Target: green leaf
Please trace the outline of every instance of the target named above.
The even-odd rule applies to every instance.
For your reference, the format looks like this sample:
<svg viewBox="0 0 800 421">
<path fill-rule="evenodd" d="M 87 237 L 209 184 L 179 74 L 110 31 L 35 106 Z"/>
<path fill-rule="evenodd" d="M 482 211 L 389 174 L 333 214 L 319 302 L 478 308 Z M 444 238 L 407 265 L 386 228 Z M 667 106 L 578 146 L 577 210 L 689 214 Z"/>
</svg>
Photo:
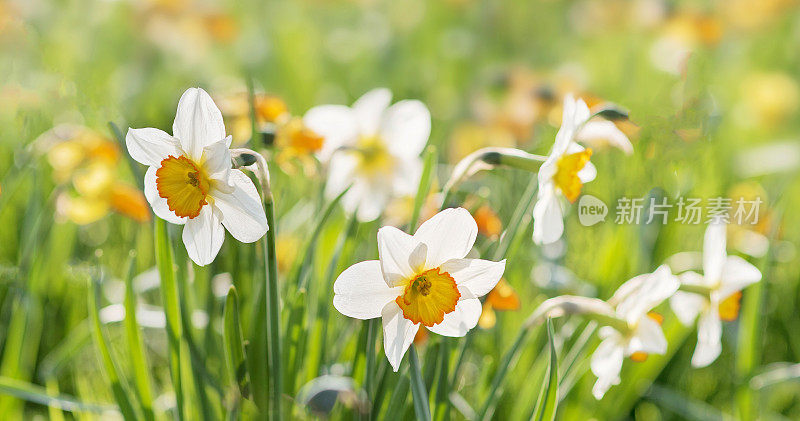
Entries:
<svg viewBox="0 0 800 421">
<path fill-rule="evenodd" d="M 154 414 L 152 408 L 152 395 L 149 374 L 149 370 L 145 354 L 145 348 L 139 330 L 136 314 L 136 298 L 133 283 L 135 264 L 135 258 L 132 252 L 125 278 L 126 290 L 124 302 L 125 310 L 125 318 L 124 323 L 127 343 L 131 360 L 131 369 L 133 373 L 134 385 L 136 392 L 138 396 L 144 418 L 148 420 L 154 420 Z"/>
<path fill-rule="evenodd" d="M 170 374 L 175 392 L 178 417 L 181 420 L 185 419 L 184 412 L 184 393 L 182 385 L 180 364 L 181 366 L 180 343 L 182 333 L 181 329 L 180 310 L 177 293 L 173 263 L 173 255 L 167 231 L 166 222 L 159 218 L 155 219 L 155 240 L 156 260 L 161 282 L 161 293 L 166 319 L 166 328 L 169 352 Z"/>
<path fill-rule="evenodd" d="M 244 348 L 239 317 L 238 299 L 235 287 L 231 286 L 227 295 L 223 318 L 224 322 L 223 334 L 225 354 L 230 382 L 234 385 L 241 395 L 247 397 L 249 394 L 249 381 L 244 358 Z"/>
<path fill-rule="evenodd" d="M 57 408 L 64 411 L 75 412 L 79 412 L 83 411 L 88 412 L 102 413 L 112 411 L 117 411 L 118 408 L 112 405 L 106 405 L 82 402 L 72 397 L 63 395 L 55 396 L 48 394 L 46 390 L 39 386 L 0 375 L 0 394 L 6 394 L 26 401 Z"/>
<path fill-rule="evenodd" d="M 93 333 L 94 339 L 100 353 L 104 369 L 108 378 L 111 383 L 112 392 L 123 416 L 127 420 L 132 420 L 139 419 L 134 409 L 131 398 L 125 386 L 119 376 L 117 368 L 109 349 L 108 344 L 102 330 L 102 327 L 99 316 L 99 309 L 100 287 L 98 279 L 92 279 L 92 285 L 89 289 L 89 310 L 93 325 Z"/>
<path fill-rule="evenodd" d="M 413 233 L 418 223 L 422 206 L 423 206 L 428 196 L 435 173 L 435 169 L 438 155 L 435 147 L 431 145 L 426 148 L 423 160 L 424 164 L 415 200 L 409 225 L 409 232 Z M 444 201 L 442 207 L 446 206 Z"/>
<path fill-rule="evenodd" d="M 410 368 L 409 373 L 412 393 L 413 403 L 417 421 L 427 421 L 431 420 L 431 414 L 429 406 L 429 399 L 424 380 L 422 376 L 419 362 L 415 347 L 412 343 L 409 352 Z"/>
<path fill-rule="evenodd" d="M 558 362 L 554 344 L 554 336 L 552 320 L 548 318 L 547 323 L 548 339 L 550 351 L 550 362 L 547 376 L 548 380 L 543 384 L 532 421 L 542 421 L 546 420 L 551 421 L 555 419 L 558 402 Z"/>
</svg>

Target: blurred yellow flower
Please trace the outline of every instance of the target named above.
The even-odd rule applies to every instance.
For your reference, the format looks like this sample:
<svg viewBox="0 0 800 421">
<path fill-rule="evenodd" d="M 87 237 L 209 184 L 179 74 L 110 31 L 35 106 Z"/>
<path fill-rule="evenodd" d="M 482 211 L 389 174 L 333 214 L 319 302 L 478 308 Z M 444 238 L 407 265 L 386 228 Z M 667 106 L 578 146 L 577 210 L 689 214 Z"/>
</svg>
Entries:
<svg viewBox="0 0 800 421">
<path fill-rule="evenodd" d="M 150 213 L 145 199 L 142 193 L 134 187 L 118 180 L 118 168 L 120 164 L 120 149 L 115 143 L 96 131 L 81 126 L 61 125 L 42 135 L 36 142 L 36 146 L 46 157 L 53 170 L 53 178 L 56 183 L 65 186 L 71 183 L 71 188 L 61 192 L 58 198 L 56 209 L 58 214 L 77 224 L 83 225 L 98 221 L 112 211 L 119 213 L 139 222 L 150 221 Z"/>
<path fill-rule="evenodd" d="M 731 200 L 730 223 L 727 230 L 728 241 L 732 247 L 741 252 L 754 257 L 763 257 L 769 249 L 769 235 L 773 220 L 767 193 L 761 185 L 753 180 L 735 184 L 728 192 L 728 196 Z M 740 201 L 743 213 L 739 218 L 736 214 Z M 757 201 L 759 202 L 758 206 L 752 205 Z"/>
<path fill-rule="evenodd" d="M 496 311 L 514 311 L 520 309 L 520 300 L 518 294 L 508 282 L 503 277 L 489 293 L 483 304 L 481 314 L 477 325 L 484 329 L 489 329 L 495 326 L 496 322 Z"/>
<path fill-rule="evenodd" d="M 276 238 L 277 262 L 279 272 L 287 274 L 294 264 L 297 257 L 297 253 L 302 244 L 301 243 L 301 239 L 295 235 L 289 234 L 279 233 Z"/>
<path fill-rule="evenodd" d="M 451 136 L 449 144 L 448 158 L 451 163 L 457 163 L 474 151 L 487 147 L 515 147 L 517 143 L 513 133 L 505 127 L 500 125 L 487 125 L 471 122 L 467 122 L 461 124 L 455 128 Z"/>
<path fill-rule="evenodd" d="M 793 77 L 785 73 L 775 72 L 771 73 L 759 73 L 748 76 L 740 86 L 741 92 L 740 117 L 737 121 L 753 124 L 758 127 L 771 128 L 778 126 L 788 118 L 794 116 L 800 106 L 800 90 L 797 83 Z"/>
<path fill-rule="evenodd" d="M 238 145 L 244 144 L 250 139 L 252 130 L 250 108 L 247 91 L 232 94 L 215 96 L 215 101 L 219 104 L 226 126 L 230 128 L 230 132 L 233 137 L 233 144 Z M 254 96 L 254 108 L 256 120 L 256 129 L 262 132 L 275 130 L 276 125 L 286 122 L 290 117 L 286 103 L 279 96 L 257 92 Z"/>
<path fill-rule="evenodd" d="M 755 29 L 764 26 L 779 17 L 792 8 L 797 7 L 798 0 L 760 0 L 756 1 L 746 0 L 727 0 L 719 3 L 722 9 L 722 14 L 728 23 L 732 26 L 738 29 Z"/>
<path fill-rule="evenodd" d="M 653 45 L 651 51 L 651 59 L 654 65 L 661 70 L 677 75 L 683 75 L 686 69 L 687 61 L 692 53 L 701 47 L 712 47 L 718 44 L 723 35 L 723 27 L 718 18 L 709 14 L 703 14 L 690 11 L 684 11 L 675 15 L 664 24 L 656 41 Z"/>
</svg>

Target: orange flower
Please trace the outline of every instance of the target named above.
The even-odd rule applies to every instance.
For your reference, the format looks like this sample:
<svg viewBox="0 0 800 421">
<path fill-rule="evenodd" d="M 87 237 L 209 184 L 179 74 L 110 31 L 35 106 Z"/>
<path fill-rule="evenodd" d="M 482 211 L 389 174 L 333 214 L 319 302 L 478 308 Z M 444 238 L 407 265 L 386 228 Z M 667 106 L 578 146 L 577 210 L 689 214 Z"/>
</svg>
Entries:
<svg viewBox="0 0 800 421">
<path fill-rule="evenodd" d="M 478 323 L 481 328 L 489 329 L 495 326 L 496 322 L 496 315 L 495 311 L 514 311 L 520 309 L 520 300 L 518 295 L 511 285 L 503 278 L 498 283 L 493 290 L 490 291 L 483 305 L 482 312 Z"/>
<path fill-rule="evenodd" d="M 478 226 L 479 233 L 491 239 L 498 239 L 503 229 L 502 223 L 496 213 L 487 205 L 482 205 L 472 214 Z"/>
</svg>

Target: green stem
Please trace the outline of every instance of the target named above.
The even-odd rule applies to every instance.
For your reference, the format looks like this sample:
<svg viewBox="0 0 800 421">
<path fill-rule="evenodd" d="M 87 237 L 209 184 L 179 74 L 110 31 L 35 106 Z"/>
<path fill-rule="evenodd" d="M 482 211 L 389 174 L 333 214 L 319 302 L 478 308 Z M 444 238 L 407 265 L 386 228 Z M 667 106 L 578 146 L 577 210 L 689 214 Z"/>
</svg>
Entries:
<svg viewBox="0 0 800 421">
<path fill-rule="evenodd" d="M 266 280 L 265 289 L 267 296 L 267 331 L 269 339 L 267 346 L 269 357 L 269 370 L 271 374 L 272 386 L 271 391 L 272 405 L 271 412 L 273 419 L 281 419 L 281 394 L 282 376 L 281 355 L 280 318 L 277 265 L 275 239 L 276 224 L 274 210 L 274 203 L 270 192 L 265 192 L 264 203 L 268 226 L 268 230 L 265 237 L 264 254 L 266 268 Z"/>
<path fill-rule="evenodd" d="M 431 421 L 431 415 L 429 405 L 429 399 L 424 380 L 421 372 L 419 360 L 416 351 L 415 347 L 413 343 L 409 349 L 410 369 L 409 373 L 411 385 L 412 395 L 415 413 L 417 421 Z"/>
<path fill-rule="evenodd" d="M 367 334 L 365 351 L 366 359 L 366 363 L 364 381 L 364 385 L 369 401 L 372 402 L 374 397 L 374 380 L 376 375 L 375 370 L 375 344 L 377 333 L 377 320 L 373 319 L 368 321 L 367 322 Z"/>
</svg>

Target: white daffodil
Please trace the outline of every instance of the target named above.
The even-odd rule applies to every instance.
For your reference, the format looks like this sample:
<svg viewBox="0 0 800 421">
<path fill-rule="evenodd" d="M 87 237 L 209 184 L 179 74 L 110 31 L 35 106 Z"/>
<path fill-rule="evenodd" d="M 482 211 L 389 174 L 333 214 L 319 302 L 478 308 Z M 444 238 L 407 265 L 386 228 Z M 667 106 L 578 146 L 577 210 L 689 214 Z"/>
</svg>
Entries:
<svg viewBox="0 0 800 421">
<path fill-rule="evenodd" d="M 350 107 L 339 105 L 325 105 L 314 107 L 305 114 L 303 121 L 307 127 L 325 138 L 324 145 L 318 156 L 323 162 L 328 161 L 328 178 L 325 193 L 329 199 L 336 197 L 350 185 L 350 189 L 343 198 L 343 205 L 348 212 L 357 211 L 357 218 L 363 222 L 376 219 L 393 197 L 415 194 L 422 168 L 422 162 L 419 155 L 427 143 L 431 127 L 431 117 L 427 108 L 422 102 L 415 100 L 402 100 L 390 106 L 392 95 L 388 89 L 380 88 L 367 92 Z"/>
<path fill-rule="evenodd" d="M 190 258 L 200 266 L 210 264 L 219 252 L 227 229 L 236 240 L 249 243 L 260 239 L 268 230 L 266 218 L 257 189 L 251 180 L 241 171 L 232 169 L 230 149 L 231 136 L 226 136 L 222 115 L 208 94 L 200 88 L 190 88 L 180 98 L 173 126 L 173 136 L 156 128 L 129 129 L 126 138 L 127 149 L 133 159 L 149 167 L 144 177 L 144 193 L 154 212 L 158 217 L 175 224 L 185 224 L 182 237 Z"/>
<path fill-rule="evenodd" d="M 738 316 L 742 288 L 761 280 L 762 275 L 757 268 L 740 257 L 726 255 L 726 224 L 713 223 L 708 226 L 705 234 L 703 253 L 703 275 L 690 271 L 682 273 L 679 278 L 684 287 L 671 298 L 670 303 L 674 312 L 682 323 L 689 326 L 699 317 L 697 324 L 698 340 L 691 362 L 694 367 L 704 367 L 714 362 L 721 352 L 722 321 L 734 321 Z"/>
<path fill-rule="evenodd" d="M 462 208 L 453 208 L 442 211 L 421 225 L 413 236 L 392 227 L 383 227 L 378 232 L 379 259 L 357 263 L 341 273 L 335 282 L 333 303 L 335 308 L 344 315 L 362 320 L 382 317 L 385 353 L 394 371 L 398 371 L 401 360 L 421 325 L 442 336 L 461 337 L 477 325 L 482 309 L 479 297 L 489 293 L 499 281 L 505 269 L 505 260 L 498 262 L 465 258 L 473 246 L 478 231 L 476 223 L 468 211 Z"/>
<path fill-rule="evenodd" d="M 641 362 L 650 354 L 664 354 L 667 350 L 667 342 L 660 325 L 660 316 L 648 313 L 676 292 L 680 283 L 665 264 L 652 273 L 635 277 L 623 284 L 608 302 L 615 303 L 615 316 L 622 321 L 621 326 L 604 326 L 599 329 L 599 336 L 603 339 L 591 358 L 591 370 L 598 378 L 593 388 L 592 392 L 596 399 L 601 399 L 610 387 L 620 383 L 620 373 L 625 356 Z"/>
<path fill-rule="evenodd" d="M 592 150 L 586 149 L 574 142 L 575 134 L 579 131 L 590 117 L 589 108 L 582 99 L 574 99 L 572 95 L 567 95 L 564 100 L 562 124 L 557 134 L 552 150 L 538 171 L 538 196 L 533 211 L 534 224 L 533 239 L 537 244 L 548 244 L 557 241 L 563 233 L 564 226 L 563 217 L 564 210 L 561 196 L 573 203 L 580 194 L 583 184 L 594 179 L 596 175 L 596 169 L 589 161 Z"/>
</svg>

